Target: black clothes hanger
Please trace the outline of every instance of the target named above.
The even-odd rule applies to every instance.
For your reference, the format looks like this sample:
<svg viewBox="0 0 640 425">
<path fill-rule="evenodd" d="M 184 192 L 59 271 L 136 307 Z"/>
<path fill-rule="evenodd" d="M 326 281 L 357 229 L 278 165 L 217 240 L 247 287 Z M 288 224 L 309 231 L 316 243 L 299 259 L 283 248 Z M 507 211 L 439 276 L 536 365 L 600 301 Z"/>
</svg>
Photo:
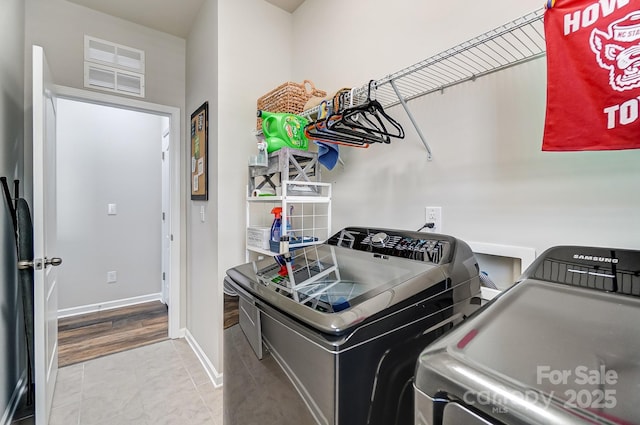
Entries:
<svg viewBox="0 0 640 425">
<path fill-rule="evenodd" d="M 390 143 L 390 137 L 385 134 L 386 130 L 380 122 L 380 127 L 373 121 L 369 117 L 362 115 L 358 117 L 359 124 L 357 128 L 346 121 L 345 122 L 343 114 L 338 116 L 330 117 L 326 122 L 328 130 L 347 135 L 364 137 L 371 143 Z"/>
<path fill-rule="evenodd" d="M 350 134 L 344 132 L 332 131 L 327 128 L 327 122 L 340 116 L 345 97 L 345 93 L 348 93 L 348 90 L 340 90 L 334 97 L 332 104 L 328 110 L 326 115 L 309 124 L 305 128 L 305 134 L 309 139 L 321 142 L 332 143 L 356 147 L 360 147 L 364 148 L 368 147 L 370 142 L 377 142 L 377 140 L 373 140 L 365 133 L 361 132 Z"/>
<path fill-rule="evenodd" d="M 390 137 L 386 134 L 386 130 L 382 121 L 379 117 L 363 115 L 353 117 L 354 120 L 361 121 L 361 125 L 357 128 L 352 127 L 342 121 L 345 106 L 349 100 L 349 96 L 350 90 L 345 89 L 338 92 L 334 97 L 331 108 L 326 117 L 322 117 L 309 125 L 305 128 L 305 133 L 307 137 L 313 140 L 324 142 L 340 144 L 358 147 L 367 147 L 372 143 L 390 143 Z"/>
<path fill-rule="evenodd" d="M 367 100 L 361 105 L 348 108 L 343 111 L 340 122 L 328 127 L 333 130 L 336 125 L 344 125 L 352 129 L 358 129 L 379 134 L 383 136 L 403 139 L 405 135 L 402 127 L 397 121 L 387 114 L 383 107 L 377 99 L 371 99 L 371 89 L 375 82 L 371 80 L 368 86 Z M 391 132 L 387 131 L 386 121 L 390 129 L 395 131 Z"/>
<path fill-rule="evenodd" d="M 326 130 L 336 132 L 340 134 L 357 138 L 361 138 L 366 140 L 370 143 L 389 143 L 390 139 L 381 132 L 376 123 L 372 121 L 368 116 L 362 115 L 353 117 L 355 120 L 362 121 L 362 126 L 358 129 L 345 123 L 343 119 L 345 111 L 343 107 L 347 103 L 349 91 L 340 94 L 339 98 L 334 99 L 334 104 L 338 105 L 337 112 L 327 117 L 325 121 Z M 378 120 L 379 124 L 383 127 L 382 121 Z M 370 131 L 374 129 L 377 131 Z"/>
<path fill-rule="evenodd" d="M 361 147 L 365 148 L 369 146 L 369 141 L 363 137 L 355 137 L 340 133 L 336 131 L 327 130 L 325 121 L 323 120 L 308 125 L 305 129 L 305 134 L 308 139 L 317 141 L 319 142 L 332 143 L 357 147 Z"/>
</svg>

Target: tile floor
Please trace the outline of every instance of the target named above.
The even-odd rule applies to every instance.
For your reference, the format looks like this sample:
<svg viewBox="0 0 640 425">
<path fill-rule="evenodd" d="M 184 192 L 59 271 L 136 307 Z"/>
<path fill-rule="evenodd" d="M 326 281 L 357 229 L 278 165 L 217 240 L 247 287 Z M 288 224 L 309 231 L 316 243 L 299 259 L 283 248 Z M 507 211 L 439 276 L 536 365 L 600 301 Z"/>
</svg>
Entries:
<svg viewBox="0 0 640 425">
<path fill-rule="evenodd" d="M 181 339 L 166 341 L 119 353 L 59 369 L 58 378 L 49 425 L 222 425 L 222 389 L 214 387 L 199 361 L 185 340 Z"/>
<path fill-rule="evenodd" d="M 255 425 L 308 425 L 317 424 L 310 411 L 289 379 L 272 354 L 266 351 L 262 360 L 258 359 L 240 326 L 236 325 L 224 330 L 224 343 L 225 375 L 234 377 L 225 383 L 225 392 L 227 405 L 224 414 L 224 421 L 228 424 Z"/>
</svg>

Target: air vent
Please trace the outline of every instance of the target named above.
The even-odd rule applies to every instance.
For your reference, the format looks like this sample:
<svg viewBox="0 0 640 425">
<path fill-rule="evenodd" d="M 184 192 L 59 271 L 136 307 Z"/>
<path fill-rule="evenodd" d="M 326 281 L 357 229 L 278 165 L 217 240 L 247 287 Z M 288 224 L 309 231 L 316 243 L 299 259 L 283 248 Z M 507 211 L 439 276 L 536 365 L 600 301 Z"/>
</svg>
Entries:
<svg viewBox="0 0 640 425">
<path fill-rule="evenodd" d="M 117 76 L 117 80 L 116 84 L 117 90 L 134 94 L 142 96 L 142 81 L 141 77 L 137 76 L 133 76 L 120 73 Z"/>
<path fill-rule="evenodd" d="M 85 61 L 96 63 L 119 69 L 143 74 L 145 71 L 145 58 L 144 51 L 130 47 L 99 39 L 85 35 L 85 49 L 84 53 Z"/>
<path fill-rule="evenodd" d="M 88 65 L 86 70 L 85 77 L 85 87 L 97 87 L 111 90 L 115 90 L 116 86 L 115 81 L 115 71 L 111 70 L 103 69 L 92 67 Z"/>
<path fill-rule="evenodd" d="M 85 62 L 84 77 L 84 83 L 85 87 L 134 96 L 140 97 L 144 97 L 144 75 L 120 70 L 106 66 L 101 66 Z"/>
<path fill-rule="evenodd" d="M 85 87 L 97 89 L 122 94 L 140 97 L 144 97 L 145 90 L 144 86 L 145 56 L 144 51 L 93 37 L 85 35 L 84 42 L 84 77 Z"/>
</svg>

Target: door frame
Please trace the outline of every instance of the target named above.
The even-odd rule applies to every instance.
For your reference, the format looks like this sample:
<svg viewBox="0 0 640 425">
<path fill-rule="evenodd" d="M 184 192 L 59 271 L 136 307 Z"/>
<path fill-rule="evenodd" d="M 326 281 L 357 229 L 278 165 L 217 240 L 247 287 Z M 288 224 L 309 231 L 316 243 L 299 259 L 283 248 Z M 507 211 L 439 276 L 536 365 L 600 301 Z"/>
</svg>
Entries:
<svg viewBox="0 0 640 425">
<path fill-rule="evenodd" d="M 172 339 L 184 337 L 184 329 L 180 324 L 182 300 L 181 296 L 184 292 L 184 273 L 186 269 L 186 251 L 183 236 L 186 232 L 186 227 L 184 205 L 185 205 L 181 164 L 182 154 L 181 145 L 181 115 L 180 108 L 86 90 L 56 85 L 57 98 L 61 98 L 147 113 L 169 117 L 170 125 L 170 187 L 169 191 L 170 201 L 170 212 L 169 216 L 171 237 L 169 285 L 170 302 L 168 308 L 168 336 Z"/>
<path fill-rule="evenodd" d="M 168 216 L 171 216 L 170 211 L 171 207 L 170 203 L 171 197 L 164 188 L 170 186 L 171 182 L 171 125 L 166 128 L 162 127 L 162 134 L 161 138 L 162 150 L 162 185 L 163 189 L 161 197 L 162 211 L 162 243 L 161 266 L 162 275 L 161 284 L 162 290 L 161 292 L 162 302 L 168 305 L 170 304 L 171 296 L 169 292 L 170 288 L 169 274 L 170 266 L 171 239 L 170 223 L 166 221 Z M 165 157 L 165 138 L 169 137 L 169 144 L 166 151 L 167 155 Z M 167 256 L 167 250 L 169 255 Z"/>
</svg>

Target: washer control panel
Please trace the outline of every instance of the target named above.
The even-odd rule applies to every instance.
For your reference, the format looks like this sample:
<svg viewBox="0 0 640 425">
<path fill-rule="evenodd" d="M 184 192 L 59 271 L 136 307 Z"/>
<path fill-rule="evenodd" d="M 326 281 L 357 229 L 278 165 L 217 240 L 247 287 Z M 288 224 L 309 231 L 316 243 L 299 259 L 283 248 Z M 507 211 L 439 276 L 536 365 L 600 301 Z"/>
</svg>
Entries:
<svg viewBox="0 0 640 425">
<path fill-rule="evenodd" d="M 349 227 L 332 236 L 327 243 L 332 245 L 369 252 L 383 256 L 390 256 L 407 258 L 420 261 L 431 262 L 437 264 L 448 261 L 456 239 L 446 235 L 395 230 Z"/>
</svg>

